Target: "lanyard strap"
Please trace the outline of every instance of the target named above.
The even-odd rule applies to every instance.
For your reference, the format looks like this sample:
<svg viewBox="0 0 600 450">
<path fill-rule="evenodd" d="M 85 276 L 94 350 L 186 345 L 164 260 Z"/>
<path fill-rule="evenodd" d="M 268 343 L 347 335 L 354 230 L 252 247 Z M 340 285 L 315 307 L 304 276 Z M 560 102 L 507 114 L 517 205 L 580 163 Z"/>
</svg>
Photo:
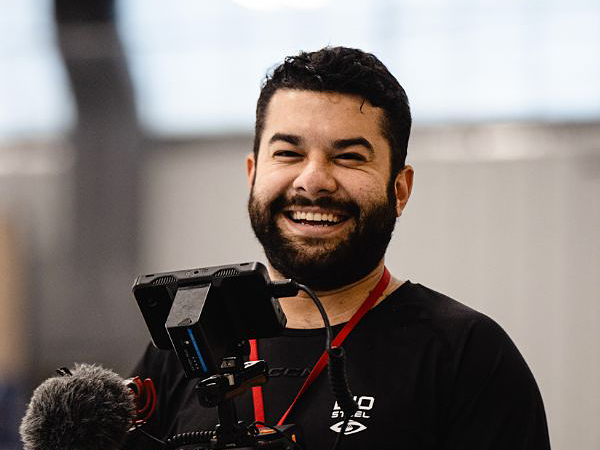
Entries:
<svg viewBox="0 0 600 450">
<path fill-rule="evenodd" d="M 385 267 L 381 278 L 373 289 L 352 317 L 332 341 L 332 346 L 339 346 L 362 318 L 366 312 L 372 308 L 378 298 L 383 294 L 389 283 L 391 276 L 387 268 Z M 298 400 L 320 374 L 328 362 L 328 355 L 326 350 L 320 357 L 289 407 L 276 425 L 282 425 Z M 256 421 L 264 422 L 264 404 L 261 386 L 252 387 L 252 394 Z M 258 350 L 257 341 L 253 339 L 250 343 L 251 350 L 250 355 L 250 361 L 258 360 Z"/>
</svg>

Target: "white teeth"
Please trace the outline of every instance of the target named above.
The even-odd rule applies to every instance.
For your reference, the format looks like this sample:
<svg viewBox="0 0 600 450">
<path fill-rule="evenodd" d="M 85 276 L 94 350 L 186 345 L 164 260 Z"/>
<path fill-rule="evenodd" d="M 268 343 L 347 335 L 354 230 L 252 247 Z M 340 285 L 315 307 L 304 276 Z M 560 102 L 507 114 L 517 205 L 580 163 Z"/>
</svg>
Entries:
<svg viewBox="0 0 600 450">
<path fill-rule="evenodd" d="M 337 223 L 341 221 L 340 217 L 331 213 L 327 214 L 328 213 L 318 213 L 299 211 L 293 211 L 291 215 L 293 220 L 304 220 L 316 222 L 326 222 Z"/>
</svg>

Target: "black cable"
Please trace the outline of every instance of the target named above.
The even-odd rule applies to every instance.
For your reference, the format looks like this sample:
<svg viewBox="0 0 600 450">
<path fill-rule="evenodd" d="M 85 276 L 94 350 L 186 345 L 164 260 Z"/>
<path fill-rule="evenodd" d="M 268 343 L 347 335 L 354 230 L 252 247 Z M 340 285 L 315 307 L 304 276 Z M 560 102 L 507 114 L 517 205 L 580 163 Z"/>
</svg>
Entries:
<svg viewBox="0 0 600 450">
<path fill-rule="evenodd" d="M 323 320 L 326 333 L 326 351 L 329 353 L 331 349 L 332 333 L 331 326 L 328 317 L 322 304 L 320 300 L 317 296 L 311 289 L 304 285 L 293 281 L 292 282 L 294 286 L 308 294 L 318 309 L 321 315 Z"/>
<path fill-rule="evenodd" d="M 346 415 L 340 431 L 336 438 L 334 445 L 331 450 L 339 450 L 343 436 L 344 436 L 346 429 L 350 419 L 350 415 Z"/>
<path fill-rule="evenodd" d="M 200 431 L 186 432 L 182 433 L 172 436 L 166 440 L 166 444 L 169 449 L 173 449 L 184 445 L 195 444 L 209 443 L 214 436 L 216 436 L 216 431 L 212 430 L 210 431 Z"/>
<path fill-rule="evenodd" d="M 302 290 L 309 295 L 317 307 L 322 316 L 326 331 L 326 350 L 329 357 L 328 372 L 331 390 L 339 405 L 347 418 L 356 413 L 358 406 L 349 388 L 345 368 L 346 355 L 342 347 L 331 347 L 332 333 L 330 323 L 328 317 L 320 300 L 312 290 L 306 286 L 298 283 L 292 280 L 292 283 L 300 290 Z"/>
<path fill-rule="evenodd" d="M 144 430 L 140 427 L 136 427 L 135 430 L 136 431 L 141 433 L 152 440 L 160 444 L 164 448 L 168 447 L 167 446 L 167 444 L 163 441 L 156 437 L 150 434 Z"/>
<path fill-rule="evenodd" d="M 349 388 L 346 372 L 346 356 L 343 347 L 334 347 L 329 352 L 329 357 L 328 372 L 331 390 L 340 407 L 344 413 L 346 417 L 350 417 L 355 414 L 359 408 Z"/>
<path fill-rule="evenodd" d="M 341 444 L 341 440 L 350 419 L 356 412 L 359 408 L 349 388 L 345 368 L 346 356 L 343 347 L 332 347 L 332 332 L 330 322 L 323 306 L 317 295 L 308 287 L 293 280 L 271 282 L 274 297 L 288 297 L 296 295 L 299 289 L 308 294 L 318 309 L 322 317 L 326 333 L 326 343 L 325 347 L 329 357 L 328 371 L 330 386 L 333 394 L 340 407 L 344 413 L 345 418 L 342 429 L 338 435 L 334 445 L 334 449 L 338 449 Z"/>
</svg>

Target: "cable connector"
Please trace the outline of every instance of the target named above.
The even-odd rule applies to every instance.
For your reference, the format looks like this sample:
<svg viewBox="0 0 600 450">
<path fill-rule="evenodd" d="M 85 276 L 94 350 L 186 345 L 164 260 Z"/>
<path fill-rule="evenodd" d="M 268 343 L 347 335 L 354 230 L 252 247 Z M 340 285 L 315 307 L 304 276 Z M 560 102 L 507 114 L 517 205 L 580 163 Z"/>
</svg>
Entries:
<svg viewBox="0 0 600 450">
<path fill-rule="evenodd" d="M 284 280 L 276 280 L 270 282 L 269 287 L 271 293 L 273 297 L 277 298 L 286 297 L 291 297 L 297 295 L 300 290 L 296 282 L 290 279 Z"/>
<path fill-rule="evenodd" d="M 335 398 L 346 417 L 350 417 L 355 414 L 359 407 L 352 394 L 349 388 L 346 372 L 346 355 L 343 347 L 332 347 L 329 351 L 329 361 L 328 368 L 330 384 L 332 392 Z"/>
</svg>

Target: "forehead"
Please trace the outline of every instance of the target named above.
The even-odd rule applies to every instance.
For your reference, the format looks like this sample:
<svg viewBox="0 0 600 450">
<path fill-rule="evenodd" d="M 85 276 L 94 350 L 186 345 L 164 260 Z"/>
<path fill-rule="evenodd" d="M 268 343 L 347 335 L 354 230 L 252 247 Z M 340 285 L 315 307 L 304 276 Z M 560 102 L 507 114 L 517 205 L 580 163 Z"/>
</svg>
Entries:
<svg viewBox="0 0 600 450">
<path fill-rule="evenodd" d="M 382 133 L 381 123 L 383 116 L 383 109 L 371 105 L 368 101 L 357 95 L 290 89 L 280 89 L 272 96 L 267 109 L 263 133 L 261 137 L 261 145 L 267 142 L 274 133 L 286 133 L 299 135 L 305 139 L 318 141 L 323 140 L 363 136 L 375 145 L 387 147 L 387 142 Z"/>
</svg>

